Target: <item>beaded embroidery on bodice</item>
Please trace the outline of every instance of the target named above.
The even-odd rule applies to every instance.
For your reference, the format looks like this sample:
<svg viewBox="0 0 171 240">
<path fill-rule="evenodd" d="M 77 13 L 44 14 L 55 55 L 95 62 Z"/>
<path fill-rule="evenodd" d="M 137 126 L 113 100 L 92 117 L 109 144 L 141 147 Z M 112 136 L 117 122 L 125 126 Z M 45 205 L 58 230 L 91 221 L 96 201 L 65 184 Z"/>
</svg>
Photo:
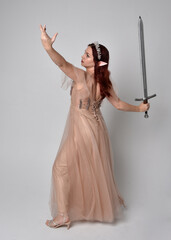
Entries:
<svg viewBox="0 0 171 240">
<path fill-rule="evenodd" d="M 89 112 L 90 112 L 93 117 L 98 121 L 99 121 L 99 115 L 101 115 L 100 109 L 103 98 L 102 100 L 101 96 L 96 100 L 95 101 L 96 91 L 96 86 L 93 86 L 90 90 L 91 93 L 89 97 L 83 98 L 79 97 L 78 102 L 76 105 L 77 108 L 81 110 L 81 109 L 85 109 Z M 71 87 L 70 94 L 72 98 L 72 94 L 77 94 L 78 91 L 79 93 L 79 90 L 75 89 L 75 86 L 74 81 Z M 73 93 L 73 89 L 74 87 L 74 91 Z"/>
<path fill-rule="evenodd" d="M 91 112 L 97 121 L 99 120 L 99 116 L 98 116 L 100 112 L 101 102 L 102 104 L 102 100 L 100 97 L 99 99 L 95 101 L 90 101 L 92 100 L 88 97 L 89 98 L 82 100 L 81 98 L 80 100 L 79 109 L 86 109 L 90 112 Z"/>
</svg>

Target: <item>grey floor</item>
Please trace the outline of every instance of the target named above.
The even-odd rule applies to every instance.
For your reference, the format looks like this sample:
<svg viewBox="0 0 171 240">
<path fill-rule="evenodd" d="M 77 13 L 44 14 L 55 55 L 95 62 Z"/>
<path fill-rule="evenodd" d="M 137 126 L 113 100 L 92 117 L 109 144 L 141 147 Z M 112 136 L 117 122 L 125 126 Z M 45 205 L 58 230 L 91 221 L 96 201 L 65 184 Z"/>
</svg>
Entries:
<svg viewBox="0 0 171 240">
<path fill-rule="evenodd" d="M 157 204 L 148 207 L 140 205 L 134 206 L 127 203 L 127 207 L 124 211 L 123 219 L 116 222 L 114 225 L 110 224 L 95 222 L 97 223 L 83 222 L 74 222 L 68 231 L 66 227 L 54 229 L 47 227 L 45 224 L 46 219 L 50 219 L 50 215 L 47 203 L 48 199 L 36 194 L 27 194 L 19 199 L 16 194 L 12 196 L 12 202 L 10 198 L 6 199 L 0 199 L 5 201 L 1 206 L 0 227 L 1 225 L 0 234 L 2 240 L 40 240 L 71 239 L 69 240 L 83 239 L 96 240 L 94 239 L 103 240 L 113 239 L 120 240 L 160 240 L 171 240 L 171 215 L 168 211 L 168 207 L 166 208 L 165 204 L 161 205 Z"/>
</svg>

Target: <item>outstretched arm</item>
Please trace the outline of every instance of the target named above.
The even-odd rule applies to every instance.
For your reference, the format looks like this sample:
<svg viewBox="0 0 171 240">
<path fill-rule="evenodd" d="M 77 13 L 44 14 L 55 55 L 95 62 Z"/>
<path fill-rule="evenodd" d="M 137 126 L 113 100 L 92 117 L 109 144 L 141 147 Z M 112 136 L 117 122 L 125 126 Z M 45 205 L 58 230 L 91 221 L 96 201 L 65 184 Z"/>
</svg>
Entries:
<svg viewBox="0 0 171 240">
<path fill-rule="evenodd" d="M 65 74 L 71 78 L 71 79 L 76 80 L 76 75 L 73 68 L 73 65 L 65 60 L 63 56 L 58 53 L 52 46 L 52 45 L 54 42 L 58 33 L 55 33 L 53 37 L 51 39 L 46 32 L 46 26 L 45 24 L 43 28 L 41 24 L 40 26 L 41 34 L 41 38 L 42 44 L 44 48 L 52 60 Z"/>
<path fill-rule="evenodd" d="M 141 112 L 145 112 L 146 111 L 150 108 L 150 104 L 148 103 L 144 104 L 143 102 L 139 105 L 138 106 L 134 105 L 132 105 L 119 99 L 119 98 L 116 94 L 113 88 L 113 85 L 110 90 L 111 96 L 106 98 L 108 99 L 108 101 L 117 109 L 123 111 Z"/>
</svg>

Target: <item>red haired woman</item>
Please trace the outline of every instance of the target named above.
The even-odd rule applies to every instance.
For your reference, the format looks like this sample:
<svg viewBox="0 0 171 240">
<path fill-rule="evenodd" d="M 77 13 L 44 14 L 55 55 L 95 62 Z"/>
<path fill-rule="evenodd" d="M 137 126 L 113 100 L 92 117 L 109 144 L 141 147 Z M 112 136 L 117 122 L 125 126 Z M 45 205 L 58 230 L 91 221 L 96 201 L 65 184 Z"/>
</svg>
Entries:
<svg viewBox="0 0 171 240">
<path fill-rule="evenodd" d="M 108 65 L 109 61 L 109 52 L 105 47 L 97 42 L 88 45 L 82 57 L 81 64 L 86 69 L 85 71 L 72 65 L 63 58 L 52 46 L 56 38 L 57 32 L 51 39 L 46 32 L 46 26 L 40 25 L 41 35 L 41 40 L 44 48 L 52 60 L 68 77 L 72 79 L 72 84 L 70 93 L 71 97 L 71 103 L 62 139 L 54 162 L 52 170 L 51 187 L 49 205 L 53 219 L 45 222 L 50 227 L 57 227 L 65 225 L 69 228 L 72 221 L 76 221 L 85 220 L 89 221 L 112 222 L 117 218 L 121 216 L 121 206 L 126 207 L 123 199 L 120 194 L 114 179 L 113 168 L 113 159 L 111 147 L 106 125 L 101 112 L 100 107 L 105 96 L 116 109 L 124 111 L 144 112 L 148 110 L 151 105 L 142 103 L 138 106 L 131 105 L 125 102 L 121 101 L 115 92 L 109 77 Z"/>
</svg>

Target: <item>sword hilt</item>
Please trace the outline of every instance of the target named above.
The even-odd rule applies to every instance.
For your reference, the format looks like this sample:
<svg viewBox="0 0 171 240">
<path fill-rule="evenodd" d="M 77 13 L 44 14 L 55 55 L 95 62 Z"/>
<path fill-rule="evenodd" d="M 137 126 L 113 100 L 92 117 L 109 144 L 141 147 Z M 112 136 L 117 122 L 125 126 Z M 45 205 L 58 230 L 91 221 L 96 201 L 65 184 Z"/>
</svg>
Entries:
<svg viewBox="0 0 171 240">
<path fill-rule="evenodd" d="M 149 116 L 147 111 L 145 111 L 145 113 L 144 118 L 148 118 Z M 144 104 L 148 103 L 148 99 L 146 99 L 144 100 L 143 101 Z"/>
<path fill-rule="evenodd" d="M 143 101 L 144 104 L 148 103 L 148 99 L 152 98 L 156 96 L 156 94 L 152 94 L 154 95 L 148 96 L 145 98 L 135 98 L 135 101 Z M 144 117 L 147 118 L 149 117 L 148 113 L 146 110 L 145 113 Z"/>
</svg>

